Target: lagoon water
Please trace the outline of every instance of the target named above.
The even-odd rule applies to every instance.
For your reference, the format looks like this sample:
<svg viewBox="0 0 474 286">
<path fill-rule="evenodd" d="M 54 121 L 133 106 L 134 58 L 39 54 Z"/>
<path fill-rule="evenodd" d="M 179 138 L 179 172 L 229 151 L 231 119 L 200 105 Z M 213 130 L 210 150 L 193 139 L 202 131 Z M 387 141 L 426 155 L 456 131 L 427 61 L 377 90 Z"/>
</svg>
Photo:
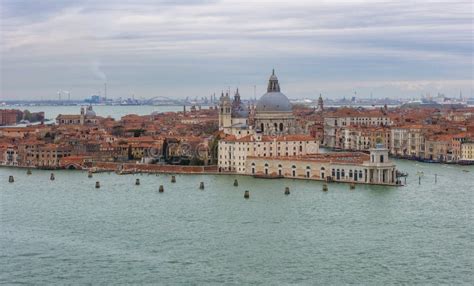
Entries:
<svg viewBox="0 0 474 286">
<path fill-rule="evenodd" d="M 397 161 L 400 170 L 410 172 L 406 187 L 387 187 L 358 185 L 352 192 L 347 184 L 329 184 L 329 192 L 321 192 L 322 183 L 294 180 L 267 180 L 225 175 L 178 175 L 176 184 L 170 183 L 170 175 L 135 175 L 95 174 L 90 180 L 84 171 L 55 171 L 56 181 L 49 181 L 49 171 L 34 170 L 29 177 L 24 169 L 0 168 L 0 283 L 63 284 L 146 284 L 307 284 L 416 284 L 472 284 L 474 251 L 473 216 L 474 168 L 470 167 L 424 164 L 406 161 Z M 250 200 L 243 199 L 244 190 L 250 190 Z M 416 171 L 424 171 L 420 186 Z M 283 194 L 285 185 L 292 191 L 288 197 Z M 165 193 L 158 193 L 159 184 L 165 185 Z M 101 181 L 101 189 L 94 189 L 95 181 Z M 9 174 L 15 177 L 15 183 L 8 183 Z M 239 187 L 232 186 L 234 178 L 239 179 Z M 134 186 L 135 178 L 140 178 L 141 186 Z M 206 190 L 197 189 L 202 180 Z M 438 182 L 434 183 L 434 174 L 438 174 Z"/>
<path fill-rule="evenodd" d="M 92 107 L 98 116 L 107 117 L 111 117 L 117 120 L 128 114 L 149 115 L 154 112 L 174 112 L 183 110 L 183 106 L 155 106 L 151 105 L 131 106 L 117 106 L 95 105 Z M 11 109 L 28 110 L 32 112 L 45 112 L 45 117 L 50 120 L 54 121 L 59 114 L 80 114 L 80 110 L 81 106 L 49 106 L 0 106 L 0 109 Z M 188 105 L 187 109 L 189 112 L 190 108 Z M 208 108 L 207 106 L 202 108 Z"/>
</svg>

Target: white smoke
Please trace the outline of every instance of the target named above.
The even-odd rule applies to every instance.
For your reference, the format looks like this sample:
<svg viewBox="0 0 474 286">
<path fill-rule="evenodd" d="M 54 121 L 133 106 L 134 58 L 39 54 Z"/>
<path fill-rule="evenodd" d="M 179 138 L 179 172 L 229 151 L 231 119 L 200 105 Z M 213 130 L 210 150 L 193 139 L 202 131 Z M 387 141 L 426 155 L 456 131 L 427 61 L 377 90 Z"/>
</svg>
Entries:
<svg viewBox="0 0 474 286">
<path fill-rule="evenodd" d="M 107 77 L 105 73 L 101 68 L 101 63 L 98 61 L 94 61 L 92 64 L 92 68 L 91 66 L 92 72 L 93 72 L 95 77 L 103 82 L 105 82 L 107 81 Z"/>
</svg>

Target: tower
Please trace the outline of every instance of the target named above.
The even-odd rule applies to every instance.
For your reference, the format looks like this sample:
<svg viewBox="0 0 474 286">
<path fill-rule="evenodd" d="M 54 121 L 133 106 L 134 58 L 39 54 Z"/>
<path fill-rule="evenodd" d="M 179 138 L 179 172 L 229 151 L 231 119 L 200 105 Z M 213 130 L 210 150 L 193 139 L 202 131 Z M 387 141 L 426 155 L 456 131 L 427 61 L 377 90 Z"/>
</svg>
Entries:
<svg viewBox="0 0 474 286">
<path fill-rule="evenodd" d="M 318 108 L 317 106 L 318 111 L 323 111 L 324 109 L 324 105 L 322 96 L 321 93 L 318 99 Z"/>
<path fill-rule="evenodd" d="M 84 125 L 85 119 L 85 108 L 83 107 L 81 107 L 80 112 L 80 125 Z"/>
<path fill-rule="evenodd" d="M 231 127 L 231 117 L 232 103 L 231 101 L 228 93 L 226 93 L 225 97 L 224 95 L 223 91 L 220 98 L 220 102 L 219 119 L 219 129 L 221 130 L 228 127 Z"/>
</svg>

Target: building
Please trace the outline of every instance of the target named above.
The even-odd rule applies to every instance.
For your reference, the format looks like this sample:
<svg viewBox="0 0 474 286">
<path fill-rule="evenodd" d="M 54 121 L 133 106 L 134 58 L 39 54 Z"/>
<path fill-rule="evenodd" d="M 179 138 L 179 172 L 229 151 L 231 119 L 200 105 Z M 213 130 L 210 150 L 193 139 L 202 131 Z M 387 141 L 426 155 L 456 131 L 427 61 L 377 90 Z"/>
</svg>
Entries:
<svg viewBox="0 0 474 286">
<path fill-rule="evenodd" d="M 236 94 L 232 102 L 228 95 L 221 95 L 219 122 L 220 129 L 224 134 L 218 143 L 218 172 L 227 172 L 266 177 L 282 177 L 336 181 L 359 182 L 374 184 L 386 184 L 393 185 L 397 183 L 395 165 L 388 159 L 388 150 L 375 143 L 379 137 L 384 138 L 389 138 L 389 132 L 381 127 L 389 123 L 388 117 L 379 118 L 368 116 L 362 118 L 358 117 L 333 117 L 332 121 L 337 126 L 347 127 L 365 124 L 378 127 L 371 133 L 361 149 L 370 150 L 370 155 L 362 153 L 319 153 L 319 139 L 306 133 L 308 128 L 300 130 L 294 117 L 292 105 L 288 99 L 280 90 L 278 79 L 273 71 L 268 83 L 267 93 L 261 96 L 256 105 L 253 124 L 249 124 L 249 113 L 241 106 L 240 95 Z M 320 95 L 318 108 L 321 112 L 324 106 Z M 353 142 L 359 142 L 359 137 L 355 137 Z M 335 128 L 339 132 L 343 129 Z"/>
<path fill-rule="evenodd" d="M 474 161 L 474 141 L 469 141 L 461 144 L 461 160 L 464 161 Z"/>
<path fill-rule="evenodd" d="M 281 92 L 278 80 L 273 70 L 268 82 L 267 92 L 257 101 L 252 120 L 249 108 L 242 103 L 238 89 L 232 101 L 228 95 L 221 94 L 219 110 L 219 129 L 225 134 L 218 144 L 218 167 L 221 172 L 229 172 L 246 173 L 246 161 L 248 156 L 266 157 L 289 156 L 298 156 L 319 153 L 319 144 L 314 138 L 296 129 L 296 121 L 293 115 L 292 106 L 287 97 Z"/>
<path fill-rule="evenodd" d="M 230 135 L 219 141 L 218 148 L 218 163 L 220 172 L 235 172 L 244 174 L 247 170 L 247 166 L 246 162 L 248 157 L 265 158 L 271 158 L 305 156 L 311 154 L 317 154 L 319 151 L 319 143 L 312 137 L 308 135 L 290 135 L 274 136 L 258 133 L 256 134 L 238 138 L 234 135 Z"/>
<path fill-rule="evenodd" d="M 0 126 L 13 125 L 15 125 L 22 117 L 22 112 L 18 110 L 10 109 L 0 109 Z"/>
<path fill-rule="evenodd" d="M 258 101 L 256 106 L 254 122 L 255 129 L 266 135 L 277 134 L 295 134 L 302 132 L 296 129 L 296 123 L 294 115 L 293 116 L 292 106 L 288 98 L 280 90 L 280 85 L 273 69 L 268 84 L 267 91 Z"/>
<path fill-rule="evenodd" d="M 93 110 L 92 106 L 87 106 L 87 108 L 81 107 L 81 110 L 79 115 L 67 115 L 59 114 L 56 118 L 56 123 L 59 125 L 97 125 L 100 119 Z"/>
<path fill-rule="evenodd" d="M 324 118 L 324 145 L 330 148 L 334 148 L 343 149 L 344 139 L 342 129 L 351 126 L 372 127 L 391 126 L 392 122 L 389 116 L 385 112 L 378 110 L 361 110 L 350 108 L 340 108 L 342 109 L 326 114 Z"/>
<path fill-rule="evenodd" d="M 267 158 L 254 156 L 249 156 L 246 162 L 246 169 L 245 174 L 254 176 L 273 177 L 279 177 L 343 182 L 392 185 L 398 184 L 396 176 L 396 165 L 388 159 L 388 150 L 380 145 L 370 150 L 370 154 L 355 152 L 345 153 L 323 153 L 304 156 L 288 156 Z"/>
</svg>

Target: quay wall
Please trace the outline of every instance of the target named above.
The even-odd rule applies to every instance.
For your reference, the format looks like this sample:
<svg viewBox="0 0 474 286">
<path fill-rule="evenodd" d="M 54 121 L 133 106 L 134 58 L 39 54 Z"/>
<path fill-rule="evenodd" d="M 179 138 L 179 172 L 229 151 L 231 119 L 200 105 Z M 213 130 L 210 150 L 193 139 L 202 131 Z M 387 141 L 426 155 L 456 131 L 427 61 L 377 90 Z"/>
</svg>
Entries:
<svg viewBox="0 0 474 286">
<path fill-rule="evenodd" d="M 168 165 L 142 164 L 126 163 L 104 162 L 94 162 L 93 167 L 97 172 L 104 171 L 116 171 L 126 173 L 134 172 L 157 173 L 170 173 L 193 174 L 210 174 L 219 173 L 216 165 L 209 166 L 190 166 Z"/>
</svg>

